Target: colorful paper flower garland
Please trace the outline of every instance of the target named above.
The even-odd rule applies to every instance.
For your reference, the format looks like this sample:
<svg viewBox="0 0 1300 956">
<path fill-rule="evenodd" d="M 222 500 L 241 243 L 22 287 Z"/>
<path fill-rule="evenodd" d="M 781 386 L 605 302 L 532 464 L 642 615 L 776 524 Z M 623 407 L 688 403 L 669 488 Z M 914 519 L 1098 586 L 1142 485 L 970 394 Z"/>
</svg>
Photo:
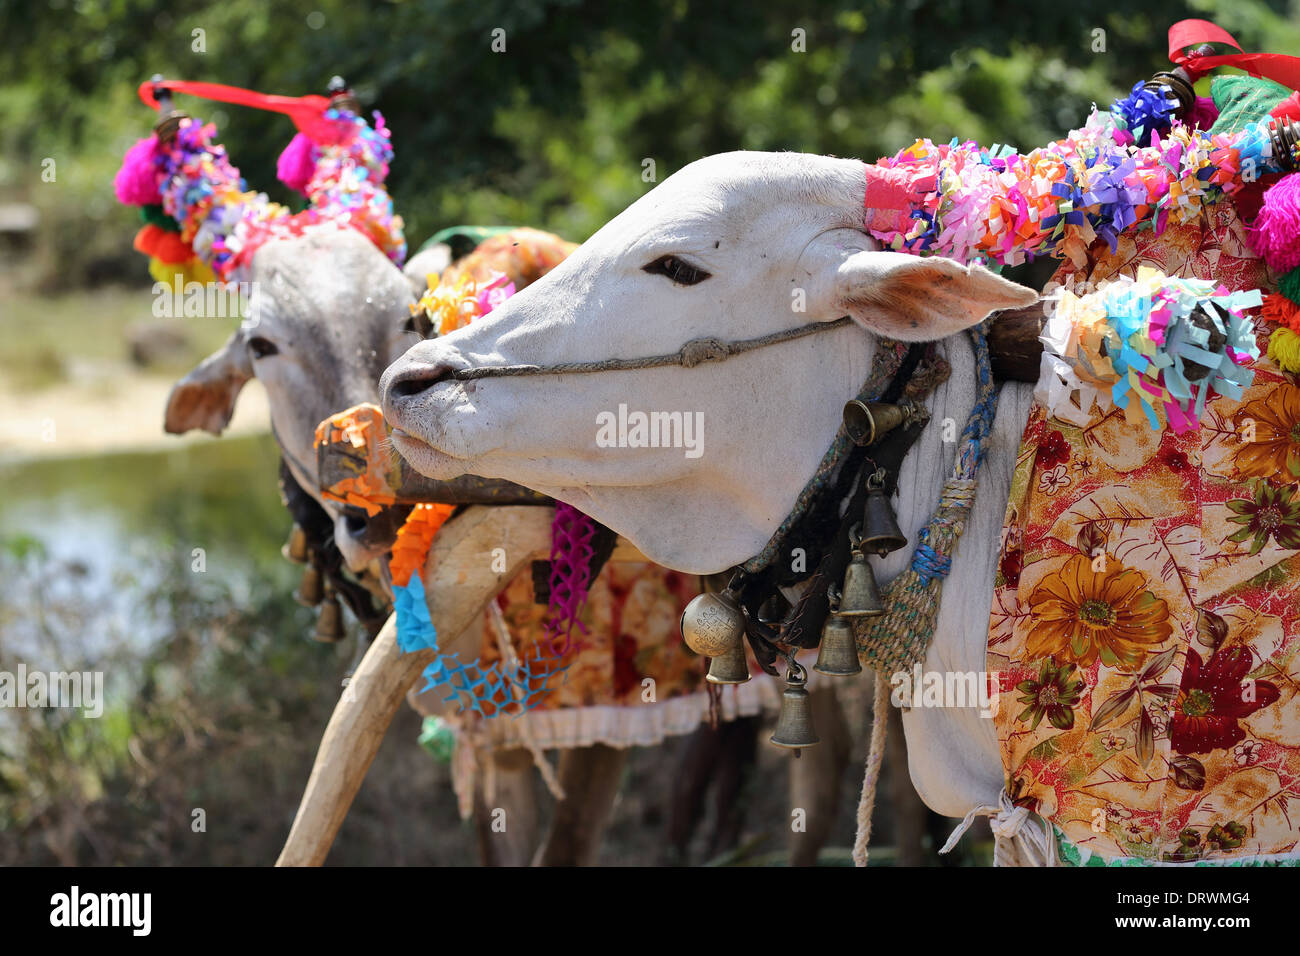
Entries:
<svg viewBox="0 0 1300 956">
<path fill-rule="evenodd" d="M 256 251 L 269 240 L 297 237 L 317 229 L 356 228 L 395 262 L 402 263 L 406 251 L 401 222 L 383 185 L 393 154 L 382 116 L 376 111 L 374 129 L 352 112 L 329 109 L 323 116 L 333 131 L 333 142 L 317 146 L 300 133 L 282 155 L 279 168 L 290 186 L 306 193 L 312 205 L 295 215 L 262 193 L 250 192 L 222 146 L 214 141 L 216 127 L 191 118 L 182 119 L 175 135 L 161 143 L 155 134 L 130 147 L 114 182 L 119 202 L 141 206 L 145 225 L 136 237 L 136 247 L 151 257 L 150 273 L 163 282 L 180 272 L 183 280 L 232 282 L 246 275 Z"/>
<path fill-rule="evenodd" d="M 1212 280 L 1175 279 L 1144 266 L 1135 279 L 1119 278 L 1080 298 L 1064 290 L 1040 338 L 1044 343 L 1043 372 L 1034 395 L 1053 416 L 1082 427 L 1116 407 L 1124 410 L 1130 425 L 1144 421 L 1156 431 L 1168 424 L 1177 434 L 1196 429 L 1211 391 L 1238 400 L 1255 375 L 1249 366 L 1259 355 L 1252 323 L 1244 311 L 1262 304 L 1258 290 L 1230 292 Z"/>
<path fill-rule="evenodd" d="M 1086 125 L 1057 142 L 1023 155 L 1010 146 L 985 150 L 971 142 L 938 146 L 925 139 L 867 169 L 865 226 L 889 250 L 941 255 L 965 262 L 1012 266 L 1041 255 L 1064 257 L 1083 268 L 1089 246 L 1100 236 L 1114 252 L 1121 232 L 1151 227 L 1158 235 L 1169 224 L 1195 219 L 1204 205 L 1240 194 L 1246 185 L 1300 163 L 1300 145 L 1292 157 L 1273 156 L 1272 122 L 1300 119 L 1300 97 L 1291 96 L 1264 117 L 1231 134 L 1206 132 L 1217 116 L 1212 101 L 1198 97 L 1188 126 L 1174 118 L 1178 100 L 1168 87 L 1139 83 L 1105 115 L 1094 110 Z M 1278 324 L 1269 337 L 1268 354 L 1283 370 L 1300 373 L 1300 173 L 1289 173 L 1271 184 L 1248 231 L 1251 245 L 1278 277 L 1277 292 L 1265 295 L 1261 317 Z M 1171 423 L 1185 410 L 1175 402 Z"/>
<path fill-rule="evenodd" d="M 1008 145 L 987 150 L 972 142 L 937 145 L 924 139 L 869 169 L 866 226 L 888 249 L 946 256 L 960 261 L 1015 265 L 1041 255 L 1065 257 L 1082 267 L 1088 247 L 1100 236 L 1114 249 L 1120 233 L 1140 225 L 1162 232 L 1167 224 L 1185 222 L 1199 215 L 1201 206 L 1237 192 L 1245 183 L 1282 168 L 1273 157 L 1268 121 L 1255 122 L 1237 134 L 1213 134 L 1176 123 L 1163 137 L 1153 128 L 1149 145 L 1138 145 L 1116 114 L 1093 112 L 1087 124 L 1058 141 L 1023 155 Z M 882 193 L 882 185 L 892 207 L 880 205 Z M 900 192 L 910 200 L 901 208 L 896 200 Z"/>
</svg>

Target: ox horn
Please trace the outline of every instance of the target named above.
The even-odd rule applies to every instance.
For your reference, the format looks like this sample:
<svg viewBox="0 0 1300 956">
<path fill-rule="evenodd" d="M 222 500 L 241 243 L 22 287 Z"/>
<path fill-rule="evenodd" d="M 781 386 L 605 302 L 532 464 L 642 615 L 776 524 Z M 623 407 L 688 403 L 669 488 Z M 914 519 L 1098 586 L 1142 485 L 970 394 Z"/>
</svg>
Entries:
<svg viewBox="0 0 1300 956">
<path fill-rule="evenodd" d="M 410 688 L 436 654 L 428 650 L 404 654 L 397 648 L 395 619 L 390 617 L 362 660 L 327 725 L 306 789 L 277 866 L 321 866 L 392 720 Z M 551 509 L 523 506 L 472 507 L 448 523 L 434 539 L 423 579 L 433 624 L 440 635 L 464 635 L 486 605 L 528 562 L 549 556 Z M 508 558 L 506 570 L 494 574 L 490 557 L 493 548 L 504 548 Z M 460 651 L 471 657 L 477 649 L 454 639 L 441 649 L 444 653 Z"/>
</svg>

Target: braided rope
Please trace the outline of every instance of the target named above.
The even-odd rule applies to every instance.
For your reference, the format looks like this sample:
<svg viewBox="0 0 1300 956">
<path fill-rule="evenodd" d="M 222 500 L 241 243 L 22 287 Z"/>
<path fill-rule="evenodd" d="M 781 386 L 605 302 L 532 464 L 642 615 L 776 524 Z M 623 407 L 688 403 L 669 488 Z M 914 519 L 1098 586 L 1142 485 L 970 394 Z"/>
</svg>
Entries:
<svg viewBox="0 0 1300 956">
<path fill-rule="evenodd" d="M 868 851 L 875 800 L 884 753 L 890 701 L 890 684 L 880 673 L 873 676 L 874 686 L 871 741 L 857 814 L 857 833 L 852 853 L 855 866 L 866 867 L 868 860 Z"/>
</svg>

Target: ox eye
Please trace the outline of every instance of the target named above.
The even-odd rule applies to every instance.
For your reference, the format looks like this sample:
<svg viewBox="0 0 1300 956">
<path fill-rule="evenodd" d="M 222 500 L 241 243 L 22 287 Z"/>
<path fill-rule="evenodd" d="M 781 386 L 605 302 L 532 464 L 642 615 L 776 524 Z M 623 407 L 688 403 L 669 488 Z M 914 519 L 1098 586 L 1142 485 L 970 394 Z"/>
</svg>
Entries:
<svg viewBox="0 0 1300 956">
<path fill-rule="evenodd" d="M 643 266 L 643 271 L 652 274 L 662 275 L 679 285 L 688 286 L 697 284 L 709 278 L 711 274 L 679 257 L 671 255 L 665 255 Z"/>
<path fill-rule="evenodd" d="M 262 337 L 252 337 L 247 344 L 249 349 L 255 359 L 261 359 L 278 353 L 278 349 L 276 345 L 267 339 Z"/>
</svg>

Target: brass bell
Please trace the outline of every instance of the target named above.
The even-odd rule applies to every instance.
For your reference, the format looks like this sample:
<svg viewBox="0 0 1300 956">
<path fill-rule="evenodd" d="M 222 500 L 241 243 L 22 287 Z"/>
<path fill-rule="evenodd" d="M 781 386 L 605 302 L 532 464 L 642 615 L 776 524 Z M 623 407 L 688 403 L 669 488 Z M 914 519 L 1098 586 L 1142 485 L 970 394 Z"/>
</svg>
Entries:
<svg viewBox="0 0 1300 956">
<path fill-rule="evenodd" d="M 882 488 L 869 484 L 864 510 L 864 524 L 865 532 L 862 538 L 862 550 L 882 557 L 905 546 L 908 542 L 898 525 L 892 508 Z"/>
<path fill-rule="evenodd" d="M 304 530 L 299 524 L 294 523 L 287 542 L 282 548 L 282 556 L 293 563 L 302 564 L 306 563 L 308 556 L 307 536 Z"/>
<path fill-rule="evenodd" d="M 322 605 L 319 617 L 313 634 L 315 640 L 326 643 L 337 643 L 345 637 L 342 612 L 338 599 L 332 592 Z"/>
<path fill-rule="evenodd" d="M 813 667 L 817 672 L 830 676 L 850 676 L 860 673 L 862 669 L 858 657 L 855 636 L 849 620 L 836 611 L 831 614 L 822 630 L 817 660 Z"/>
<path fill-rule="evenodd" d="M 877 442 L 886 434 L 899 426 L 905 421 L 907 414 L 904 409 L 897 405 L 875 402 L 865 402 L 855 399 L 846 403 L 843 410 L 843 421 L 846 432 L 854 443 L 860 446 L 869 446 Z"/>
<path fill-rule="evenodd" d="M 293 596 L 302 605 L 312 607 L 320 604 L 324 597 L 323 583 L 321 573 L 313 565 L 308 565 L 303 572 L 298 589 Z"/>
<path fill-rule="evenodd" d="M 712 658 L 706 680 L 714 684 L 740 684 L 750 681 L 750 675 L 743 640 L 737 640 L 731 647 L 718 656 Z"/>
<path fill-rule="evenodd" d="M 683 638 L 688 647 L 702 657 L 719 658 L 739 644 L 745 632 L 746 616 L 733 593 L 727 589 L 720 593 L 702 593 L 690 601 L 682 613 L 680 627 Z"/>
<path fill-rule="evenodd" d="M 874 574 L 862 549 L 862 542 L 853 535 L 854 543 L 849 564 L 845 572 L 840 605 L 836 614 L 840 617 L 877 617 L 884 614 L 884 609 Z"/>
<path fill-rule="evenodd" d="M 819 743 L 813 723 L 810 698 L 806 690 L 806 673 L 800 665 L 794 664 L 787 676 L 787 686 L 782 695 L 778 719 L 775 731 L 770 739 L 774 745 L 797 750 Z"/>
</svg>

